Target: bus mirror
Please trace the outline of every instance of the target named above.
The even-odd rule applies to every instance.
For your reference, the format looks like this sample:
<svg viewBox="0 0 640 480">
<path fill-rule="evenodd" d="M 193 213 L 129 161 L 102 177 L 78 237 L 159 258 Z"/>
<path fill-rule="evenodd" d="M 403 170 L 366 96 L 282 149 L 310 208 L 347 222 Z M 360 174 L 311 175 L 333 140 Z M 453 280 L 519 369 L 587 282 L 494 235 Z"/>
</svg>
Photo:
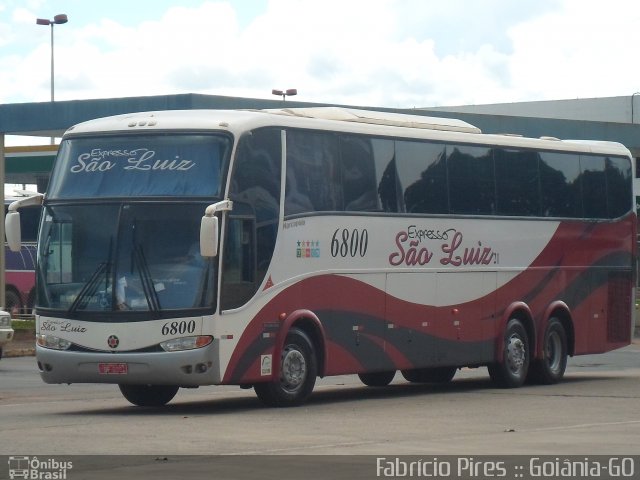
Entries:
<svg viewBox="0 0 640 480">
<path fill-rule="evenodd" d="M 20 216 L 18 210 L 23 206 L 42 205 L 44 194 L 36 193 L 28 197 L 22 198 L 11 203 L 8 207 L 5 218 L 5 234 L 7 241 L 7 243 L 11 251 L 18 252 L 21 250 L 21 239 Z"/>
<path fill-rule="evenodd" d="M 200 252 L 202 257 L 215 257 L 218 253 L 218 234 L 219 236 L 218 219 L 216 216 L 208 216 L 206 215 L 202 217 L 200 232 Z"/>
<path fill-rule="evenodd" d="M 21 249 L 21 238 L 20 217 L 20 213 L 16 211 L 6 213 L 5 222 L 5 233 L 8 245 L 11 251 L 15 252 L 19 252 Z"/>
<path fill-rule="evenodd" d="M 230 200 L 223 200 L 213 204 L 209 205 L 206 209 L 201 221 L 200 238 L 200 249 L 202 257 L 214 257 L 218 255 L 219 221 L 215 214 L 218 212 L 231 211 L 233 207 L 233 202 Z"/>
</svg>

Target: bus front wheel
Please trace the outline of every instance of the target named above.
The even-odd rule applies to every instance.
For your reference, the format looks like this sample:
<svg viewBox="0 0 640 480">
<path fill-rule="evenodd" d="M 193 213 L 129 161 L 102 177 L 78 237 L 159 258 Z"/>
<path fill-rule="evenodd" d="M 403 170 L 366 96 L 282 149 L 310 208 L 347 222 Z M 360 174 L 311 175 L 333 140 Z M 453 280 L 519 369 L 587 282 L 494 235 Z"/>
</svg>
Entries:
<svg viewBox="0 0 640 480">
<path fill-rule="evenodd" d="M 508 322 L 505 332 L 503 340 L 501 357 L 499 361 L 488 366 L 489 373 L 493 382 L 499 386 L 505 388 L 513 388 L 520 387 L 525 382 L 529 368 L 530 358 L 530 352 L 527 333 L 525 328 L 521 321 L 517 319 L 512 319 Z"/>
<path fill-rule="evenodd" d="M 258 397 L 265 405 L 275 407 L 285 407 L 301 405 L 308 397 L 314 388 L 317 374 L 317 362 L 313 344 L 307 335 L 302 330 L 294 328 L 287 334 L 281 356 L 279 378 L 267 382 L 254 384 L 254 389 Z"/>
<path fill-rule="evenodd" d="M 175 386 L 157 385 L 134 385 L 120 384 L 119 387 L 122 394 L 129 402 L 137 406 L 163 406 L 173 399 L 178 391 L 179 387 Z"/>
</svg>

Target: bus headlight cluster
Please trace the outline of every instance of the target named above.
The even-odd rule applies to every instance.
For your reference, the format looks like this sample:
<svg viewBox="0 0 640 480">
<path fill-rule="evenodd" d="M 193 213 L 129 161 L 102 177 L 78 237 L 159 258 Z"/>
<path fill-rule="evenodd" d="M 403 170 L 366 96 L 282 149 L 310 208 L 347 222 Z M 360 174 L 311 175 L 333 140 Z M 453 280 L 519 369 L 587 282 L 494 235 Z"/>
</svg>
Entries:
<svg viewBox="0 0 640 480">
<path fill-rule="evenodd" d="M 72 344 L 70 341 L 51 335 L 41 334 L 36 337 L 37 344 L 42 347 L 58 350 L 66 350 L 70 348 Z"/>
<path fill-rule="evenodd" d="M 11 317 L 8 315 L 4 315 L 0 316 L 0 327 L 11 327 Z"/>
<path fill-rule="evenodd" d="M 176 338 L 160 343 L 161 348 L 166 351 L 170 352 L 197 349 L 209 345 L 213 341 L 213 337 L 209 336 L 190 336 L 186 337 Z"/>
</svg>

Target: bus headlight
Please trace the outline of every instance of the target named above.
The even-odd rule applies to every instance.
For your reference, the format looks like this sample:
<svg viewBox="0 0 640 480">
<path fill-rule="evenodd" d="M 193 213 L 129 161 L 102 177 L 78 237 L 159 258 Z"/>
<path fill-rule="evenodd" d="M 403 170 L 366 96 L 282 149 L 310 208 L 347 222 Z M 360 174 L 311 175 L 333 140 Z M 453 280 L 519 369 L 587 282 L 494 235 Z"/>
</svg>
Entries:
<svg viewBox="0 0 640 480">
<path fill-rule="evenodd" d="M 11 319 L 10 315 L 4 315 L 0 316 L 0 327 L 11 327 Z"/>
<path fill-rule="evenodd" d="M 162 349 L 169 352 L 188 350 L 200 348 L 209 345 L 213 340 L 213 336 L 192 336 L 188 337 L 176 338 L 160 343 Z"/>
<path fill-rule="evenodd" d="M 70 341 L 51 335 L 41 334 L 36 337 L 37 344 L 42 347 L 58 350 L 66 350 L 70 348 L 72 344 Z"/>
</svg>

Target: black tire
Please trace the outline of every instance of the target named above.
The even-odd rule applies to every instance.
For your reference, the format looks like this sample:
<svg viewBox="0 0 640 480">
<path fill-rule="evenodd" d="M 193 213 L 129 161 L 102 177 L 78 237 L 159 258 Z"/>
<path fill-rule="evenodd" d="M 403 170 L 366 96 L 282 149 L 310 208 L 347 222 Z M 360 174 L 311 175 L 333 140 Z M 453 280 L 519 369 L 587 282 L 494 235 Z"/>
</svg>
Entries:
<svg viewBox="0 0 640 480">
<path fill-rule="evenodd" d="M 20 310 L 22 307 L 20 296 L 14 290 L 8 289 L 5 293 L 5 308 L 4 310 L 13 315 L 13 314 L 20 313 Z"/>
<path fill-rule="evenodd" d="M 301 330 L 294 328 L 289 331 L 285 341 L 280 360 L 280 374 L 278 379 L 267 382 L 254 384 L 254 389 L 258 397 L 265 405 L 275 407 L 287 407 L 300 405 L 308 398 L 314 387 L 317 374 L 317 360 L 313 344 L 307 335 Z"/>
<path fill-rule="evenodd" d="M 363 373 L 358 375 L 363 384 L 367 386 L 374 387 L 383 387 L 389 385 L 395 376 L 396 371 L 384 371 L 386 372 Z"/>
<path fill-rule="evenodd" d="M 0 349 L 0 359 L 2 358 L 3 350 L 1 346 Z"/>
<path fill-rule="evenodd" d="M 496 385 L 505 388 L 516 388 L 522 386 L 526 380 L 530 362 L 531 355 L 529 345 L 527 331 L 519 319 L 511 319 L 508 323 L 504 334 L 503 347 L 500 361 L 488 366 L 489 373 L 492 380 Z"/>
<path fill-rule="evenodd" d="M 543 341 L 543 357 L 533 362 L 530 371 L 528 380 L 533 383 L 546 384 L 554 384 L 560 381 L 563 377 L 566 369 L 568 353 L 567 335 L 564 327 L 560 321 L 555 318 L 551 318 L 544 334 Z"/>
<path fill-rule="evenodd" d="M 442 384 L 450 382 L 456 374 L 457 368 L 455 367 L 436 367 L 432 368 L 426 368 L 406 370 L 402 370 L 401 372 L 403 376 L 407 381 L 415 383 L 438 383 Z"/>
<path fill-rule="evenodd" d="M 119 387 L 122 394 L 129 402 L 137 406 L 148 407 L 152 407 L 163 406 L 173 399 L 180 387 L 176 386 L 154 385 L 134 385 L 120 384 Z"/>
</svg>

